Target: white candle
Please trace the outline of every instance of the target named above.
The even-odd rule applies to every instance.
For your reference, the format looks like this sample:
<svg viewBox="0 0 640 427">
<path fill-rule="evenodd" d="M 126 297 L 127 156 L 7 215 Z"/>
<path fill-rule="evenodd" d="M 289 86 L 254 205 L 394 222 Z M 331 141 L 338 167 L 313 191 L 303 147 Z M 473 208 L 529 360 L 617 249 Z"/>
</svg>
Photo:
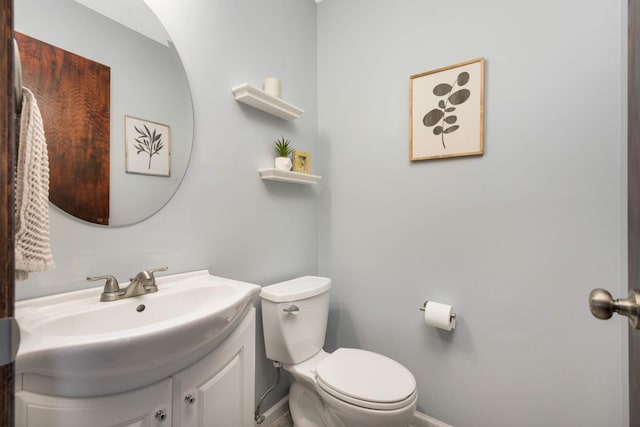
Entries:
<svg viewBox="0 0 640 427">
<path fill-rule="evenodd" d="M 270 95 L 277 97 L 281 97 L 281 81 L 277 78 L 273 77 L 269 77 L 264 80 L 264 92 Z"/>
</svg>

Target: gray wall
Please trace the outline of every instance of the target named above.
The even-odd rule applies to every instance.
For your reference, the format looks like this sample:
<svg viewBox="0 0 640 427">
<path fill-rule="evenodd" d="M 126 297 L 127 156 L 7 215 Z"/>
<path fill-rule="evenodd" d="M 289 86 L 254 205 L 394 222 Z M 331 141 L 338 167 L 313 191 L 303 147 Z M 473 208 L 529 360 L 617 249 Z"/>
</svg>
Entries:
<svg viewBox="0 0 640 427">
<path fill-rule="evenodd" d="M 591 317 L 586 301 L 591 288 L 605 286 L 617 295 L 625 295 L 626 221 L 624 188 L 626 29 L 624 2 L 524 1 L 326 0 L 318 5 L 318 142 L 323 176 L 319 220 L 319 273 L 334 278 L 328 342 L 330 351 L 337 346 L 356 346 L 386 354 L 400 361 L 416 375 L 419 392 L 419 410 L 458 427 L 497 426 L 623 426 L 626 419 L 625 320 L 617 318 L 605 323 Z M 408 152 L 409 76 L 482 56 L 486 57 L 485 154 L 481 157 L 410 162 Z M 426 299 L 453 304 L 459 315 L 457 329 L 452 333 L 426 327 L 417 308 Z"/>
<path fill-rule="evenodd" d="M 291 140 L 297 148 L 311 153 L 312 161 L 316 159 L 316 5 L 311 1 L 287 0 L 195 0 L 187 2 L 148 0 L 167 28 L 183 61 L 192 88 L 195 116 L 194 145 L 188 171 L 176 195 L 159 213 L 144 222 L 128 227 L 107 229 L 79 222 L 51 208 L 51 241 L 57 269 L 50 273 L 33 274 L 28 281 L 17 283 L 18 299 L 62 292 L 91 286 L 85 282 L 86 275 L 113 274 L 123 282 L 141 269 L 169 265 L 169 274 L 206 268 L 213 274 L 263 285 L 297 276 L 317 273 L 317 187 L 265 182 L 259 179 L 258 168 L 273 167 L 273 140 L 283 135 Z M 264 78 L 269 76 L 281 77 L 283 98 L 307 110 L 299 120 L 286 122 L 236 102 L 231 91 L 232 86 L 247 82 L 260 87 Z M 263 338 L 258 332 L 256 394 L 261 394 L 273 380 L 274 372 L 264 355 Z M 265 409 L 285 394 L 286 383 L 265 404 Z"/>
<path fill-rule="evenodd" d="M 194 151 L 186 178 L 174 198 L 158 214 L 137 225 L 112 230 L 91 226 L 52 212 L 52 242 L 58 270 L 18 283 L 19 299 L 86 287 L 86 275 L 112 273 L 123 280 L 142 268 L 169 265 L 172 272 L 209 268 L 215 274 L 264 285 L 297 275 L 319 273 L 335 279 L 327 348 L 358 346 L 387 354 L 405 364 L 416 376 L 420 392 L 419 410 L 458 426 L 623 426 L 626 418 L 625 326 L 621 318 L 599 323 L 589 315 L 586 300 L 590 288 L 606 285 L 616 296 L 625 293 L 624 100 L 624 6 L 591 0 L 576 6 L 575 2 L 434 2 L 413 0 L 325 0 L 317 6 L 310 0 L 195 0 L 188 2 L 149 0 L 172 36 L 185 65 L 193 93 L 196 118 Z M 481 157 L 410 163 L 408 159 L 408 76 L 480 56 L 486 57 L 486 153 Z M 318 188 L 261 182 L 256 170 L 272 163 L 271 141 L 283 134 L 313 156 L 313 171 L 325 177 Z M 257 85 L 272 74 L 283 79 L 283 97 L 307 110 L 300 120 L 284 122 L 234 102 L 230 88 L 245 81 Z M 427 298 L 453 304 L 459 314 L 458 328 L 452 334 L 425 327 L 416 308 Z M 273 377 L 258 333 L 257 395 L 266 389 Z M 265 405 L 265 409 L 285 393 L 284 386 Z"/>
</svg>

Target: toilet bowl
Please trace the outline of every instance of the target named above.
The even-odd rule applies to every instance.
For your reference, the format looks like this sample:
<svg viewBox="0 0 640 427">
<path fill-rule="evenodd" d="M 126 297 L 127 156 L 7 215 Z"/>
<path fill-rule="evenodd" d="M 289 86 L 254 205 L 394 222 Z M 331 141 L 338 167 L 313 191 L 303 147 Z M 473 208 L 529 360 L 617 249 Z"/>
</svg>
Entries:
<svg viewBox="0 0 640 427">
<path fill-rule="evenodd" d="M 322 348 L 325 338 L 331 280 L 327 278 L 308 276 L 264 287 L 261 294 L 265 348 L 269 359 L 283 363 L 284 369 L 292 374 L 293 380 L 289 394 L 289 404 L 295 427 L 407 427 L 415 412 L 417 399 L 416 383 L 412 374 L 401 364 L 385 356 L 365 350 L 341 347 L 332 353 L 325 352 Z"/>
<path fill-rule="evenodd" d="M 304 419 L 302 423 L 296 421 L 295 426 L 358 427 L 378 427 L 407 426 L 411 420 L 415 411 L 417 396 L 415 380 L 409 371 L 398 363 L 384 356 L 368 351 L 356 349 L 341 348 L 332 353 L 320 352 L 310 359 L 296 365 L 282 366 L 293 375 L 294 382 L 290 391 L 289 400 L 290 409 L 295 423 L 296 417 Z"/>
</svg>

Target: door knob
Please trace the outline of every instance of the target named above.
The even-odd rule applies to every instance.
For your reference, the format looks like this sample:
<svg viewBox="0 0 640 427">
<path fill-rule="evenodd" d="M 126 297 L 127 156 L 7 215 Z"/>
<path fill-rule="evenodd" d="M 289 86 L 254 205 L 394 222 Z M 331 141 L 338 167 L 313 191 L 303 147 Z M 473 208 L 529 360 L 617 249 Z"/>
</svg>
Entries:
<svg viewBox="0 0 640 427">
<path fill-rule="evenodd" d="M 610 293 L 603 289 L 598 288 L 591 291 L 589 298 L 589 304 L 591 312 L 595 317 L 604 320 L 611 318 L 614 313 L 618 313 L 629 318 L 629 323 L 633 328 L 640 329 L 640 291 L 634 289 L 630 291 L 627 299 L 613 299 Z"/>
<path fill-rule="evenodd" d="M 167 413 L 165 409 L 161 409 L 156 411 L 155 416 L 156 420 L 157 420 L 160 422 L 164 422 L 167 418 Z"/>
</svg>

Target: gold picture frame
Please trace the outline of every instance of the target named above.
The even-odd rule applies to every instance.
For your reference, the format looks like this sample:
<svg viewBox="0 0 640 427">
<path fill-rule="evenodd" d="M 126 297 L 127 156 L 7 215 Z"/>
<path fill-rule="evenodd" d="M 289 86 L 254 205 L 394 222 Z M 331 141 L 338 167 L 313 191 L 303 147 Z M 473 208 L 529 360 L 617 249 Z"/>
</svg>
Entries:
<svg viewBox="0 0 640 427">
<path fill-rule="evenodd" d="M 484 150 L 483 124 L 484 120 L 484 58 L 479 58 L 468 61 L 410 76 L 410 161 L 476 155 L 482 155 Z"/>
<path fill-rule="evenodd" d="M 308 152 L 296 150 L 294 153 L 294 160 L 293 171 L 295 172 L 309 174 L 310 172 L 310 155 Z"/>
</svg>

